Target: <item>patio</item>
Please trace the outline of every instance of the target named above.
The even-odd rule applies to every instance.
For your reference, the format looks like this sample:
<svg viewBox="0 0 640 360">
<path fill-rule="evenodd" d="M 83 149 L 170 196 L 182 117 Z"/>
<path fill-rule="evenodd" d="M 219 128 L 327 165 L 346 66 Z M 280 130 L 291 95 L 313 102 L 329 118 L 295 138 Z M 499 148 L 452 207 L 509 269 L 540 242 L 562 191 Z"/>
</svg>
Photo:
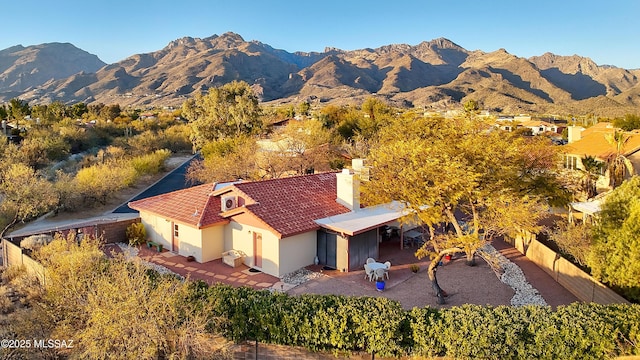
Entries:
<svg viewBox="0 0 640 360">
<path fill-rule="evenodd" d="M 429 264 L 429 259 L 417 259 L 414 254 L 417 248 L 408 248 L 400 249 L 400 239 L 396 237 L 388 241 L 384 241 L 379 244 L 379 258 L 375 260 L 382 263 L 389 261 L 391 266 L 388 272 L 389 278 L 385 280 L 385 292 L 415 276 L 415 275 L 410 269 L 410 265 L 415 264 L 419 266 L 421 272 L 426 270 Z M 364 265 L 363 263 L 358 271 L 344 272 L 325 268 L 321 265 L 312 265 L 305 267 L 309 270 L 326 275 L 326 278 L 319 279 L 320 282 L 332 279 L 347 283 L 356 287 L 344 295 L 360 295 L 362 289 L 375 292 L 376 288 L 375 281 L 371 281 L 365 276 Z M 288 291 L 293 294 L 300 294 L 310 289 L 304 284 Z M 309 284 L 312 288 L 318 285 Z"/>
<path fill-rule="evenodd" d="M 157 252 L 156 248 L 149 248 L 145 246 L 140 246 L 138 255 L 141 259 L 162 266 L 175 273 L 194 280 L 203 280 L 209 284 L 222 283 L 234 286 L 247 286 L 257 289 L 264 289 L 273 288 L 278 290 L 291 291 L 294 285 L 282 283 L 279 278 L 259 272 L 252 272 L 249 267 L 243 264 L 233 268 L 223 263 L 222 259 L 201 263 L 193 261 L 188 261 L 186 257 L 175 254 L 165 249 L 161 252 Z M 379 244 L 379 259 L 375 259 L 381 262 L 390 261 L 389 279 L 385 280 L 385 289 L 390 289 L 404 282 L 414 275 L 409 268 L 413 263 L 419 265 L 422 272 L 428 267 L 427 259 L 419 260 L 414 256 L 415 248 L 409 248 L 400 249 L 400 239 L 395 237 Z M 360 287 L 375 290 L 375 282 L 365 279 L 364 267 L 360 266 L 358 271 L 345 272 L 323 269 L 322 265 L 310 265 L 305 268 L 329 277 L 356 284 Z M 117 254 L 121 252 L 118 246 L 114 244 L 106 244 L 105 253 L 113 251 Z M 303 290 L 304 284 L 293 288 Z"/>
<path fill-rule="evenodd" d="M 437 300 L 432 293 L 426 270 L 430 261 L 426 259 L 418 260 L 414 254 L 416 248 L 400 249 L 400 239 L 396 237 L 379 244 L 379 262 L 391 261 L 391 266 L 384 292 L 376 291 L 376 283 L 365 278 L 364 264 L 360 265 L 360 270 L 349 272 L 329 270 L 320 265 L 310 265 L 305 268 L 323 275 L 296 286 L 282 283 L 278 278 L 259 272 L 251 272 L 247 266 L 243 265 L 233 268 L 223 263 L 221 259 L 201 264 L 166 251 L 159 253 L 153 248 L 142 247 L 138 255 L 142 259 L 165 267 L 170 270 L 183 276 L 204 281 L 210 284 L 221 283 L 233 286 L 247 286 L 257 289 L 274 289 L 286 292 L 291 295 L 312 294 L 330 294 L 352 296 L 368 296 L 385 297 L 400 302 L 405 309 L 424 306 L 443 307 L 457 306 L 468 303 L 487 305 L 509 305 L 514 293 L 513 289 L 501 282 L 488 264 L 477 256 L 477 266 L 473 267 L 466 266 L 464 256 L 458 255 L 438 268 L 438 281 L 449 294 L 446 305 L 438 305 Z M 578 301 L 574 297 L 535 265 L 522 267 L 538 289 L 543 290 L 543 295 L 555 306 Z M 502 253 L 512 248 L 499 240 L 496 244 Z M 107 254 L 112 249 L 116 252 L 121 252 L 116 244 L 105 245 Z M 420 267 L 419 272 L 414 274 L 409 268 L 413 263 Z M 544 280 L 537 281 L 537 277 L 544 277 Z"/>
<path fill-rule="evenodd" d="M 146 261 L 162 266 L 175 273 L 193 280 L 201 280 L 206 282 L 211 285 L 217 283 L 221 283 L 236 286 L 247 286 L 256 289 L 267 289 L 273 287 L 280 289 L 281 287 L 280 279 L 260 272 L 252 272 L 249 267 L 243 264 L 233 268 L 223 263 L 222 259 L 201 263 L 193 261 L 188 261 L 186 257 L 178 255 L 166 250 L 159 252 L 154 248 L 149 248 L 142 245 L 139 249 L 138 257 Z M 120 252 L 119 247 L 114 244 L 105 245 L 105 252 L 113 251 Z"/>
</svg>

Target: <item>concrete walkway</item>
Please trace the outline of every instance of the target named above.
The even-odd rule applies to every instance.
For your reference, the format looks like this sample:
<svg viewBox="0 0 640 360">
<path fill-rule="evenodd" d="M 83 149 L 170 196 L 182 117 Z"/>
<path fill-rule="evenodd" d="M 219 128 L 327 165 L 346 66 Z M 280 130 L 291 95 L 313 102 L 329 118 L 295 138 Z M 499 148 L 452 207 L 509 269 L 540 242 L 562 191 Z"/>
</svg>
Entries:
<svg viewBox="0 0 640 360">
<path fill-rule="evenodd" d="M 178 255 L 166 250 L 159 252 L 154 248 L 148 248 L 145 246 L 140 246 L 138 252 L 138 257 L 145 261 L 164 267 L 169 270 L 184 277 L 193 280 L 201 280 L 211 284 L 222 283 L 237 287 L 242 286 L 247 286 L 258 290 L 273 288 L 279 290 L 284 289 L 284 284 L 282 284 L 278 278 L 261 272 L 251 272 L 248 266 L 243 265 L 233 268 L 223 263 L 220 259 L 211 261 L 204 263 L 199 263 L 195 261 L 188 261 L 186 257 Z M 106 244 L 104 251 L 108 254 L 117 254 L 121 252 L 119 246 L 115 244 Z"/>
</svg>

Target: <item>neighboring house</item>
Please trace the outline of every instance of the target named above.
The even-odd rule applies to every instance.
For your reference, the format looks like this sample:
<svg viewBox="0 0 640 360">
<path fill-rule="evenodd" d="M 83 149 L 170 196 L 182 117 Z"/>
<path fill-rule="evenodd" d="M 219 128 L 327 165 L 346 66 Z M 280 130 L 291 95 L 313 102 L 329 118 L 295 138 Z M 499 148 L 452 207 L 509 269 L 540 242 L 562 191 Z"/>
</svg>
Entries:
<svg viewBox="0 0 640 360">
<path fill-rule="evenodd" d="M 540 120 L 531 120 L 529 116 L 519 116 L 517 117 L 502 117 L 496 120 L 496 126 L 505 131 L 513 131 L 524 128 L 528 129 L 532 135 L 541 135 L 543 134 L 548 135 L 552 133 L 556 134 L 562 129 L 554 124 Z"/>
<path fill-rule="evenodd" d="M 602 169 L 598 183 L 598 188 L 607 188 L 609 185 L 609 176 L 606 165 L 607 159 L 616 154 L 616 145 L 609 142 L 607 137 L 612 135 L 616 129 L 609 123 L 602 122 L 586 129 L 581 127 L 572 126 L 568 127 L 568 144 L 563 146 L 563 167 L 570 170 L 584 170 L 582 159 L 588 155 L 603 163 Z M 621 152 L 633 165 L 635 175 L 640 169 L 640 132 L 635 131 L 625 133 L 628 138 L 623 147 Z"/>
<path fill-rule="evenodd" d="M 535 136 L 547 133 L 557 133 L 559 129 L 557 125 L 549 123 L 544 121 L 536 120 L 528 120 L 530 121 L 525 121 L 519 124 L 519 127 L 523 127 L 531 130 L 531 134 Z"/>
<path fill-rule="evenodd" d="M 214 184 L 206 184 L 129 203 L 130 207 L 140 212 L 141 221 L 145 225 L 149 239 L 182 256 L 192 256 L 201 263 L 221 258 L 226 250 L 236 250 L 244 255 L 244 264 L 278 277 L 314 263 L 316 256 L 322 264 L 345 271 L 360 269 L 368 257 L 378 258 L 379 242 L 378 228 L 395 221 L 402 215 L 400 211 L 383 207 L 361 208 L 359 204 L 359 177 L 351 170 L 345 170 L 339 173 L 324 173 L 258 181 L 236 183 L 214 190 Z M 349 213 L 354 221 L 339 217 Z"/>
</svg>

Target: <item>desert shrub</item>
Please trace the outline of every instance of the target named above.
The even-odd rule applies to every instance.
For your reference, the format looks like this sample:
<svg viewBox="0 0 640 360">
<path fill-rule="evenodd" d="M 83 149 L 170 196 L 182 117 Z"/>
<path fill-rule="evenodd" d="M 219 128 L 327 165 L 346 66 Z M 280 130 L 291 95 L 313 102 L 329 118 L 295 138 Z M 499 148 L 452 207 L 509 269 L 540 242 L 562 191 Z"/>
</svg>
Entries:
<svg viewBox="0 0 640 360">
<path fill-rule="evenodd" d="M 550 235 L 550 239 L 555 242 L 563 254 L 567 255 L 572 259 L 580 266 L 585 267 L 587 264 L 587 259 L 590 249 L 593 233 L 591 225 L 587 223 L 568 222 L 565 220 L 559 223 L 554 231 Z"/>
<path fill-rule="evenodd" d="M 202 358 L 209 357 L 215 331 L 215 322 L 208 302 L 189 302 L 189 284 L 173 276 L 161 275 L 138 262 L 130 262 L 121 256 L 111 259 L 106 259 L 99 246 L 99 240 L 84 238 L 79 242 L 72 234 L 65 238 L 59 235 L 49 244 L 40 249 L 39 258 L 47 269 L 47 280 L 44 294 L 32 308 L 28 319 L 37 319 L 37 323 L 29 320 L 16 328 L 21 338 L 39 339 L 43 338 L 76 339 L 75 346 L 66 353 L 56 353 L 58 357 L 81 358 L 147 359 L 164 358 Z"/>
<path fill-rule="evenodd" d="M 11 281 L 10 284 L 13 288 L 19 295 L 20 303 L 25 306 L 29 306 L 42 297 L 44 289 L 38 277 L 31 273 L 25 272 Z"/>
<path fill-rule="evenodd" d="M 26 268 L 25 266 L 21 264 L 22 265 L 12 265 L 8 267 L 2 271 L 1 276 L 2 282 L 5 283 L 9 283 L 15 279 L 16 278 L 26 273 Z"/>
<path fill-rule="evenodd" d="M 131 153 L 135 155 L 151 153 L 152 152 L 163 149 L 167 149 L 173 152 L 192 151 L 192 145 L 190 139 L 189 140 L 190 129 L 187 125 L 177 125 L 165 130 L 151 131 L 146 131 L 136 136 L 127 139 L 126 144 L 131 150 Z"/>
<path fill-rule="evenodd" d="M 189 126 L 185 124 L 180 125 L 175 125 L 164 130 L 160 132 L 164 140 L 163 147 L 170 150 L 175 153 L 178 152 L 192 152 L 192 144 L 190 138 L 189 138 L 191 130 Z"/>
<path fill-rule="evenodd" d="M 77 188 L 85 199 L 92 199 L 104 204 L 112 193 L 127 187 L 133 185 L 138 178 L 136 170 L 125 161 L 121 160 L 119 161 L 110 161 L 105 163 L 97 164 L 79 170 L 75 178 L 77 184 Z"/>
<path fill-rule="evenodd" d="M 133 246 L 137 246 L 146 243 L 146 231 L 145 227 L 143 223 L 131 223 L 126 229 L 126 235 L 129 242 L 129 245 Z"/>
<path fill-rule="evenodd" d="M 11 312 L 14 310 L 14 306 L 12 301 L 9 297 L 9 295 L 10 291 L 8 287 L 4 285 L 0 285 L 0 314 L 6 314 Z"/>
<path fill-rule="evenodd" d="M 131 164 L 135 170 L 137 174 L 142 175 L 152 175 L 158 173 L 164 169 L 164 163 L 166 159 L 168 159 L 171 154 L 170 150 L 162 149 L 163 150 L 158 150 L 150 154 L 135 157 L 131 160 Z"/>
<path fill-rule="evenodd" d="M 27 249 L 33 251 L 37 251 L 43 246 L 49 243 L 53 238 L 51 235 L 42 234 L 38 235 L 33 235 L 23 239 L 20 243 L 20 248 Z"/>
</svg>

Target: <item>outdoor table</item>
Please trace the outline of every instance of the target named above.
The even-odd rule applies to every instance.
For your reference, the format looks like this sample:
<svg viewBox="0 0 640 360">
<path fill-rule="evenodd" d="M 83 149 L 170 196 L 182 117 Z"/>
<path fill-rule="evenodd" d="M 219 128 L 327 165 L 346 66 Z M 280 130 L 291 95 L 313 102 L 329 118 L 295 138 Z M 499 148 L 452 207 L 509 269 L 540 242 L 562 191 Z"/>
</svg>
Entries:
<svg viewBox="0 0 640 360">
<path fill-rule="evenodd" d="M 411 230 L 404 233 L 404 237 L 409 241 L 411 242 L 411 246 L 413 247 L 416 243 L 420 243 L 421 241 L 422 233 L 416 230 Z"/>
<path fill-rule="evenodd" d="M 375 270 L 380 269 L 384 269 L 386 273 L 388 270 L 385 264 L 376 262 L 372 263 L 369 263 L 368 265 L 372 272 L 373 271 L 375 274 Z"/>
</svg>

